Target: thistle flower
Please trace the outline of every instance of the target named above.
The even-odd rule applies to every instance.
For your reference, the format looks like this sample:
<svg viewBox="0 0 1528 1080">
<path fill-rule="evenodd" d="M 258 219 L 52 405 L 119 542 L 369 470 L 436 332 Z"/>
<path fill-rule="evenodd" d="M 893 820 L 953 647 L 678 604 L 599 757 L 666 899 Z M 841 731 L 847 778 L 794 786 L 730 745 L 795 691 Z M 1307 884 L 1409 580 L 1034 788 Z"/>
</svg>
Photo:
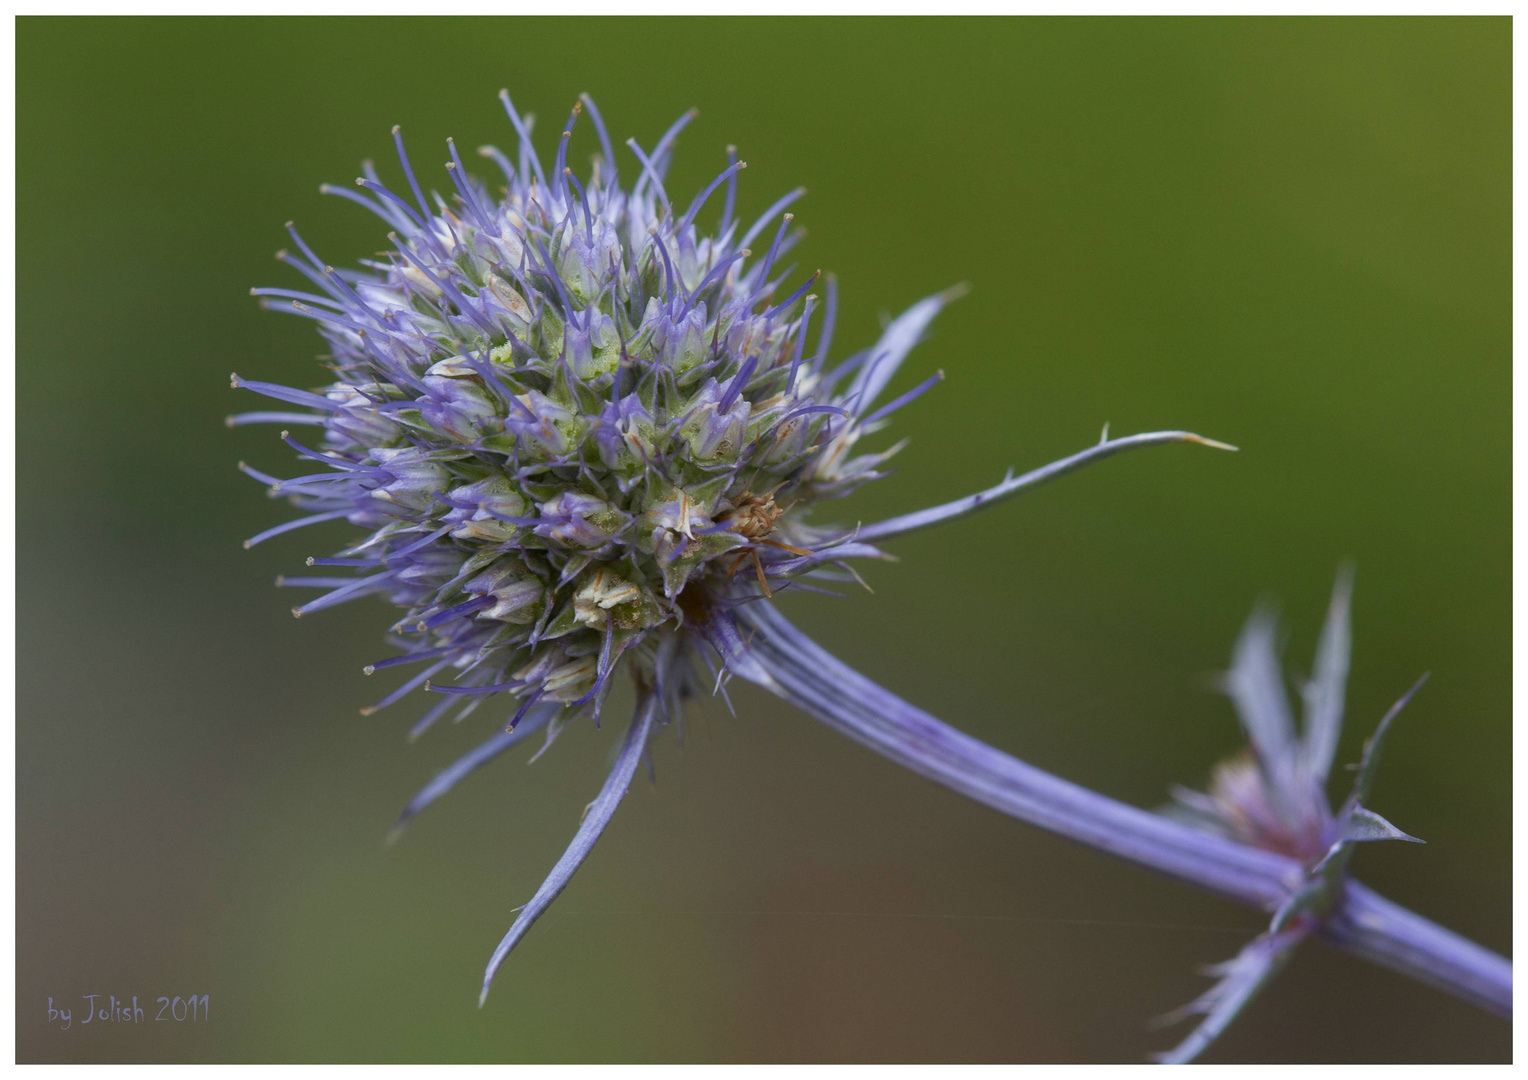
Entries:
<svg viewBox="0 0 1528 1080">
<path fill-rule="evenodd" d="M 637 706 L 610 772 L 564 855 L 510 927 L 485 970 L 483 997 L 503 959 L 566 884 L 608 822 L 659 726 L 680 722 L 682 701 L 736 676 L 758 683 L 907 766 L 999 809 L 1261 906 L 1284 900 L 1298 867 L 1289 857 L 1189 828 L 1069 785 L 948 728 L 852 672 L 793 630 L 771 603 L 775 594 L 858 579 L 849 560 L 884 557 L 879 545 L 909 531 L 959 517 L 1123 450 L 1172 442 L 1218 443 L 1178 430 L 1111 439 L 952 503 L 866 526 L 832 526 L 812 519 L 819 506 L 877 478 L 899 446 L 863 453 L 858 443 L 941 379 L 939 372 L 883 405 L 887 387 L 934 317 L 960 290 L 929 296 L 892 321 L 872 348 L 830 361 L 837 298 L 831 275 L 820 298 L 782 260 L 796 244 L 788 192 L 746 228 L 734 215 L 741 162 L 729 147 L 727 166 L 680 211 L 663 186 L 676 139 L 695 114 L 685 114 L 648 151 L 628 139 L 635 167 L 624 183 L 608 132 L 587 95 L 568 116 L 549 171 L 531 144 L 532 121 L 500 95 L 519 140 L 516 157 L 482 147 L 504 176 L 500 197 L 469 176 L 449 139 L 451 195 L 425 194 L 394 128 L 407 197 L 387 188 L 368 162 L 356 190 L 324 188 L 372 211 L 388 226 L 392 248 L 356 270 L 337 270 L 320 260 L 289 225 L 296 252 L 278 255 L 318 290 L 254 289 L 270 307 L 312 318 L 330 347 L 328 385 L 302 390 L 233 377 L 233 383 L 301 410 L 244 413 L 228 420 L 320 428 L 308 443 L 281 438 L 321 470 L 286 480 L 240 467 L 306 513 L 248 540 L 342 519 L 360 534 L 334 556 L 308 560 L 339 575 L 282 578 L 278 584 L 322 590 L 293 612 L 301 616 L 372 594 L 404 611 L 389 632 L 396 653 L 365 670 L 417 665 L 419 672 L 365 711 L 383 708 L 418 690 L 438 698 L 409 731 L 415 738 L 450 712 L 458 721 L 490 700 L 508 700 L 501 729 L 425 787 L 405 809 L 400 825 L 478 767 L 539 730 L 549 743 L 576 719 L 597 721 L 618 669 L 630 672 Z M 586 109 L 599 145 L 585 180 L 568 167 L 571 140 Z M 703 231 L 701 216 L 722 201 L 715 230 Z"/>
</svg>

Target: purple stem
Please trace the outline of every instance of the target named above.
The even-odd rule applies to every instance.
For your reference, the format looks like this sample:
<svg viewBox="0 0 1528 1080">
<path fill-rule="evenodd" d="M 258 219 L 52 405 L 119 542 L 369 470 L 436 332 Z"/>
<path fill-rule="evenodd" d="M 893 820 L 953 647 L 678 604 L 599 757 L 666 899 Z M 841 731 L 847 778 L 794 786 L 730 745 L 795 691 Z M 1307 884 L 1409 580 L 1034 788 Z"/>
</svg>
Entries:
<svg viewBox="0 0 1528 1080">
<path fill-rule="evenodd" d="M 1344 900 L 1322 928 L 1321 936 L 1345 950 L 1447 992 L 1498 1015 L 1512 1017 L 1512 965 L 1511 961 L 1385 898 L 1351 878 L 1345 884 Z"/>
<path fill-rule="evenodd" d="M 1018 760 L 947 725 L 849 668 L 795 629 L 766 601 L 739 608 L 734 616 L 718 611 L 703 630 L 707 639 L 720 653 L 732 672 L 771 691 L 839 731 L 917 773 L 1011 816 L 1209 889 L 1265 911 L 1271 911 L 1304 882 L 1305 870 L 1298 861 L 1201 831 L 1085 789 Z M 1349 881 L 1343 904 L 1322 929 L 1323 936 L 1341 947 L 1506 1016 L 1511 1010 L 1511 962 L 1385 900 L 1356 882 Z"/>
</svg>

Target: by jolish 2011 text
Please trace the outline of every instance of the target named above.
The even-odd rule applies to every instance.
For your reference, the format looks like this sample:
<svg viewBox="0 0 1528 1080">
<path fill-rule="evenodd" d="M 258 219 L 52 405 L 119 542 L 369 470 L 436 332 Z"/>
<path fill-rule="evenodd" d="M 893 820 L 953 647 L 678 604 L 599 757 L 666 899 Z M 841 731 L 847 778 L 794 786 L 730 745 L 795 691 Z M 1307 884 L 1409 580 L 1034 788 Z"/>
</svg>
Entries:
<svg viewBox="0 0 1528 1080">
<path fill-rule="evenodd" d="M 62 1030 L 68 1030 L 75 1025 L 126 1023 L 143 1023 L 151 1019 L 135 994 L 130 1001 L 108 994 L 89 994 L 81 996 L 83 1004 L 76 1011 L 56 1002 L 52 996 L 48 998 L 47 1018 L 50 1024 L 56 1024 Z M 155 998 L 152 1020 L 178 1022 L 205 1021 L 209 1020 L 210 1000 L 209 994 L 188 996 L 162 996 Z"/>
</svg>

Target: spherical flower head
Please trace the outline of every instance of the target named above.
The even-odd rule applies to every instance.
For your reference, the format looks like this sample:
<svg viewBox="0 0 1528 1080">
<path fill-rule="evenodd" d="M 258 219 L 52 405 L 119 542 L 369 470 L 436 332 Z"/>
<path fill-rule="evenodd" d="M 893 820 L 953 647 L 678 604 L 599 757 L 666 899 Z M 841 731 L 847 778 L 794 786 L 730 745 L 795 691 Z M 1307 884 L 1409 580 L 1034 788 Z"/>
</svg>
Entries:
<svg viewBox="0 0 1528 1080">
<path fill-rule="evenodd" d="M 333 591 L 293 610 L 299 615 L 362 595 L 381 594 L 406 611 L 392 629 L 401 661 L 430 660 L 427 688 L 452 693 L 516 695 L 524 710 L 539 701 L 597 709 L 622 658 L 650 675 L 658 637 L 679 632 L 696 613 L 767 594 L 823 560 L 823 536 L 805 523 L 814 504 L 872 480 L 884 455 L 854 456 L 854 442 L 880 418 L 862 415 L 891 372 L 874 372 L 881 357 L 865 355 L 839 391 L 823 367 L 833 316 L 831 280 L 827 316 L 810 351 L 814 274 L 792 289 L 780 260 L 794 244 L 788 194 L 747 230 L 732 213 L 741 162 L 735 159 L 679 213 L 662 184 L 676 137 L 694 113 L 681 117 L 649 154 L 630 142 L 638 171 L 624 184 L 600 114 L 586 98 L 574 107 L 547 171 L 531 146 L 530 128 L 503 94 L 504 107 L 521 138 L 517 161 L 484 147 L 504 175 L 498 195 L 466 174 L 454 143 L 449 143 L 451 196 L 425 195 L 394 130 L 408 198 L 384 186 L 368 162 L 357 191 L 329 189 L 367 207 L 387 224 L 391 248 L 356 271 L 330 268 L 291 230 L 298 253 L 280 256 L 321 290 L 256 289 L 269 306 L 311 317 L 328 343 L 332 382 L 311 392 L 233 380 L 311 411 L 244 416 L 321 426 L 316 445 L 286 441 L 327 471 L 282 482 L 249 470 L 319 521 L 342 518 L 368 534 L 336 556 L 309 563 L 353 567 L 356 578 L 284 579 Z M 566 164 L 585 103 L 600 147 L 583 181 Z M 699 217 L 715 200 L 723 203 L 715 232 L 704 232 Z"/>
</svg>

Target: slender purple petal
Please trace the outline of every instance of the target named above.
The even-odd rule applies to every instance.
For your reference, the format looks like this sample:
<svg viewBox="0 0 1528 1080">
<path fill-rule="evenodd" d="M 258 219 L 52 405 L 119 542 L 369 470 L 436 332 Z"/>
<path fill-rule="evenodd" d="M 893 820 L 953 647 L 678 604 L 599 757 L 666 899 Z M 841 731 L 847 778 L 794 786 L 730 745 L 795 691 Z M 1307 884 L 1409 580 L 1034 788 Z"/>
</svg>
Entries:
<svg viewBox="0 0 1528 1080">
<path fill-rule="evenodd" d="M 332 511 L 292 520 L 266 530 L 251 537 L 243 542 L 243 547 L 247 549 L 275 536 L 306 526 L 345 517 L 350 511 L 346 509 Z"/>
<path fill-rule="evenodd" d="M 230 386 L 235 389 L 247 389 L 263 395 L 294 404 L 332 412 L 341 406 L 320 395 L 267 382 L 243 379 L 235 373 L 230 378 Z"/>
<path fill-rule="evenodd" d="M 872 413 L 860 422 L 867 427 L 872 424 L 915 400 L 945 377 L 941 369 L 920 384 Z"/>
<path fill-rule="evenodd" d="M 753 242 L 775 215 L 781 212 L 805 194 L 805 188 L 799 187 L 782 196 L 765 211 L 747 231 L 736 246 L 740 248 L 746 248 Z"/>
<path fill-rule="evenodd" d="M 276 423 L 300 425 L 323 425 L 326 417 L 310 414 L 275 411 L 254 411 L 230 415 L 225 418 L 226 427 L 234 427 L 257 423 Z"/>
</svg>

